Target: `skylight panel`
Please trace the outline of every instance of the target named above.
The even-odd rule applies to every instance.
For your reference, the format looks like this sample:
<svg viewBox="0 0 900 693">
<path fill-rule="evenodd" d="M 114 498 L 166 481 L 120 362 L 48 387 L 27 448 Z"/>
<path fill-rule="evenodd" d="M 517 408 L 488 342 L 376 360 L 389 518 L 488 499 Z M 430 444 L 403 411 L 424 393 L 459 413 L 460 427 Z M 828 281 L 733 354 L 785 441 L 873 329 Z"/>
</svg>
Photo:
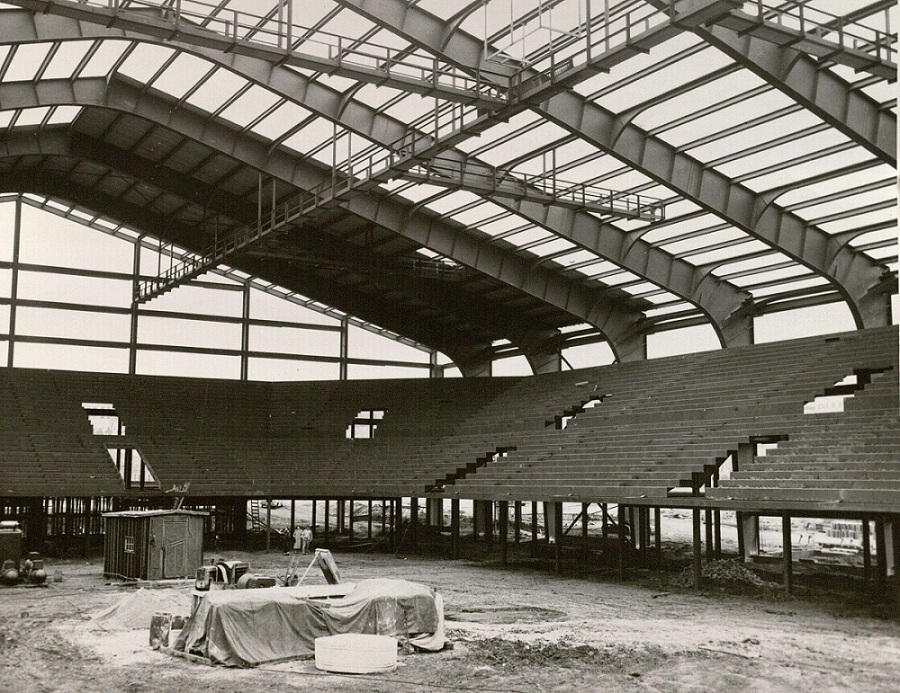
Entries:
<svg viewBox="0 0 900 693">
<path fill-rule="evenodd" d="M 735 285 L 742 287 L 767 283 L 800 276 L 809 276 L 809 270 L 801 265 L 793 265 L 765 271 L 742 277 L 736 277 L 731 280 Z"/>
<path fill-rule="evenodd" d="M 821 121 L 803 111 L 799 111 L 782 117 L 747 128 L 700 146 L 687 150 L 694 156 L 702 161 L 713 161 L 719 157 L 730 155 L 755 146 L 764 144 L 778 138 L 786 136 L 817 125 L 821 125 Z"/>
<path fill-rule="evenodd" d="M 745 234 L 732 227 L 716 231 L 713 226 L 710 230 L 669 244 L 659 244 L 665 251 L 674 254 L 686 253 L 701 248 L 747 238 Z M 692 222 L 699 222 L 710 223 L 708 218 L 702 217 L 698 219 L 693 219 Z M 684 231 L 686 226 L 674 225 L 676 229 L 680 228 Z M 650 241 L 649 233 L 642 238 Z"/>
<path fill-rule="evenodd" d="M 503 214 L 504 210 L 498 206 L 492 203 L 480 199 L 479 204 L 470 207 L 454 215 L 454 220 L 465 225 L 470 227 L 477 226 L 483 221 L 499 214 Z"/>
<path fill-rule="evenodd" d="M 866 213 L 854 214 L 842 219 L 828 222 L 821 222 L 815 225 L 830 234 L 838 233 L 885 222 L 897 219 L 896 205 L 892 205 L 885 209 L 879 209 Z"/>
<path fill-rule="evenodd" d="M 868 205 L 879 205 L 888 201 L 892 203 L 896 201 L 896 192 L 886 188 L 881 188 L 821 203 L 795 210 L 798 215 L 805 219 L 815 219 L 861 208 Z M 892 188 L 896 182 L 891 182 Z"/>
<path fill-rule="evenodd" d="M 20 44 L 15 48 L 15 53 L 3 78 L 4 82 L 27 81 L 33 80 L 38 70 L 50 51 L 52 43 L 35 43 L 33 44 Z"/>
<path fill-rule="evenodd" d="M 133 44 L 129 41 L 111 40 L 102 40 L 82 71 L 80 76 L 88 78 L 106 76 L 128 48 Z"/>
<path fill-rule="evenodd" d="M 315 81 L 329 87 L 342 94 L 347 91 L 354 88 L 357 84 L 355 80 L 335 75 L 327 75 L 323 73 L 319 73 L 316 77 Z"/>
<path fill-rule="evenodd" d="M 622 270 L 618 272 L 610 275 L 603 278 L 603 283 L 609 286 L 615 286 L 641 280 L 638 276 L 628 271 Z"/>
<path fill-rule="evenodd" d="M 740 259 L 734 262 L 724 263 L 720 265 L 712 270 L 713 274 L 722 277 L 732 278 L 745 273 L 751 273 L 762 268 L 784 263 L 787 259 L 784 255 L 773 250 L 771 252 L 763 256 Z M 766 245 L 758 241 L 752 241 L 758 245 L 759 252 L 770 250 Z M 752 246 L 746 250 L 754 250 Z"/>
<path fill-rule="evenodd" d="M 55 107 L 47 122 L 49 125 L 66 124 L 73 122 L 78 116 L 82 110 L 82 107 L 78 106 L 58 106 L 60 107 Z"/>
<path fill-rule="evenodd" d="M 318 147 L 328 140 L 330 140 L 334 133 L 334 127 L 333 123 L 323 118 L 317 118 L 304 125 L 302 129 L 285 140 L 284 145 L 302 153 L 306 153 Z"/>
<path fill-rule="evenodd" d="M 760 298 L 788 294 L 792 292 L 819 287 L 831 289 L 827 279 L 815 276 L 782 283 L 778 282 L 770 286 L 748 287 L 747 288 L 755 298 Z"/>
<path fill-rule="evenodd" d="M 398 193 L 398 196 L 413 202 L 420 202 L 445 192 L 447 189 L 427 184 L 417 184 Z"/>
<path fill-rule="evenodd" d="M 61 41 L 47 68 L 42 75 L 42 79 L 59 79 L 71 77 L 75 69 L 84 58 L 94 41 Z"/>
<path fill-rule="evenodd" d="M 795 165 L 789 165 L 776 171 L 759 175 L 748 173 L 740 181 L 755 191 L 763 191 L 789 185 L 798 180 L 803 180 L 823 173 L 828 171 L 842 168 L 846 166 L 870 160 L 872 155 L 860 147 L 854 147 L 825 156 L 818 157 L 810 161 L 804 160 Z M 770 163 L 775 161 L 779 159 L 770 159 Z M 720 169 L 725 173 L 725 166 Z"/>
<path fill-rule="evenodd" d="M 414 96 L 410 96 L 382 110 L 385 113 L 405 123 L 414 123 L 419 119 L 434 112 L 434 99 L 421 98 Z M 397 94 L 392 90 L 384 90 L 389 93 Z"/>
<path fill-rule="evenodd" d="M 0 111 L 0 128 L 7 128 L 12 120 L 13 116 L 17 113 L 17 110 L 8 110 L 4 111 Z"/>
<path fill-rule="evenodd" d="M 529 252 L 541 257 L 545 257 L 575 248 L 576 245 L 565 239 L 558 237 L 543 243 L 528 247 Z"/>
<path fill-rule="evenodd" d="M 521 227 L 527 223 L 519 216 L 510 214 L 509 216 L 479 225 L 479 229 L 490 236 L 497 236 L 506 233 L 515 229 Z"/>
<path fill-rule="evenodd" d="M 50 110 L 50 107 L 39 107 L 35 108 L 30 108 L 22 109 L 16 123 L 16 127 L 24 127 L 38 125 L 44 120 Z"/>
<path fill-rule="evenodd" d="M 221 113 L 222 117 L 244 128 L 280 101 L 281 97 L 262 87 L 254 84 L 232 104 Z"/>
<path fill-rule="evenodd" d="M 252 128 L 254 132 L 271 140 L 275 140 L 292 128 L 311 116 L 310 111 L 292 102 L 285 102 Z"/>
<path fill-rule="evenodd" d="M 365 84 L 356 92 L 354 98 L 366 104 L 375 108 L 380 108 L 393 99 L 398 95 L 398 91 L 388 88 L 384 88 L 374 84 Z"/>
<path fill-rule="evenodd" d="M 693 253 L 689 251 L 684 251 L 678 255 L 695 265 L 704 265 L 718 263 L 745 256 L 754 248 L 755 244 L 753 239 L 749 239 L 745 242 L 713 249 L 703 252 L 699 252 Z"/>
<path fill-rule="evenodd" d="M 349 39 L 360 37 L 378 27 L 374 23 L 354 12 L 349 10 L 343 10 L 321 27 L 321 31 L 345 37 Z"/>
<path fill-rule="evenodd" d="M 555 258 L 553 261 L 563 267 L 567 268 L 577 264 L 592 262 L 598 259 L 598 256 L 594 253 L 584 249 L 579 249 L 574 252 Z"/>
<path fill-rule="evenodd" d="M 164 63 L 175 53 L 174 49 L 150 43 L 139 43 L 118 70 L 119 73 L 143 83 L 148 82 Z"/>
<path fill-rule="evenodd" d="M 153 83 L 153 87 L 180 99 L 213 67 L 209 61 L 187 53 L 181 53 Z M 221 92 L 220 97 L 220 103 L 225 101 L 233 92 Z"/>
<path fill-rule="evenodd" d="M 476 194 L 465 191 L 455 191 L 433 202 L 428 203 L 426 207 L 441 214 L 446 214 L 465 205 L 469 204 L 478 200 L 479 198 Z"/>
<path fill-rule="evenodd" d="M 558 139 L 569 133 L 553 123 L 546 123 L 536 128 L 495 146 L 486 147 L 479 156 L 489 163 L 496 165 L 501 165 L 512 159 L 517 159 L 532 152 L 536 145 L 542 145 Z"/>
<path fill-rule="evenodd" d="M 524 246 L 533 244 L 539 241 L 551 239 L 554 236 L 545 230 L 535 226 L 529 227 L 503 239 L 511 244 L 520 248 Z"/>
<path fill-rule="evenodd" d="M 734 177 L 752 173 L 766 168 L 774 163 L 783 162 L 824 150 L 835 145 L 848 144 L 847 138 L 833 130 L 826 130 L 805 136 L 793 138 L 789 141 L 741 157 L 732 161 L 716 165 L 719 171 L 730 177 Z"/>
</svg>

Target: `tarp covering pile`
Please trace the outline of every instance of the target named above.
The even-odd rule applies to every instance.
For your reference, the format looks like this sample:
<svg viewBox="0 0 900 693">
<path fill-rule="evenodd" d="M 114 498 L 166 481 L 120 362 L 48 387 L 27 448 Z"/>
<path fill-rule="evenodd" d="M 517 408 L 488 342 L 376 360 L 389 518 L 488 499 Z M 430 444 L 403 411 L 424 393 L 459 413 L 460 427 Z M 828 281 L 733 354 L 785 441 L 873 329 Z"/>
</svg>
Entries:
<svg viewBox="0 0 900 693">
<path fill-rule="evenodd" d="M 437 651 L 445 645 L 443 605 L 440 595 L 424 585 L 403 580 L 373 579 L 359 582 L 346 596 L 329 600 L 309 598 L 306 588 L 298 587 L 213 591 L 205 595 L 173 645 L 174 650 L 204 657 L 221 665 L 246 667 L 279 660 L 310 656 L 315 653 L 315 638 L 346 633 L 386 635 L 421 649 Z"/>
</svg>

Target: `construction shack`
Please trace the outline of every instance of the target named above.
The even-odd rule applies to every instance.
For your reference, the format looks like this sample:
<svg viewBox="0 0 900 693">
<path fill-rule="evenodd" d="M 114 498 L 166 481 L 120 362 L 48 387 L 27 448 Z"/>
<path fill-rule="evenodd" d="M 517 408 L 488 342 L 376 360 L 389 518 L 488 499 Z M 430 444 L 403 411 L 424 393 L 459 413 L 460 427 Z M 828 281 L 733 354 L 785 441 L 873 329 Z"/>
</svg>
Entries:
<svg viewBox="0 0 900 693">
<path fill-rule="evenodd" d="M 105 513 L 106 527 L 104 547 L 104 573 L 106 577 L 153 580 L 194 576 L 198 566 L 202 563 L 204 518 L 208 513 L 186 510 L 140 510 Z"/>
</svg>

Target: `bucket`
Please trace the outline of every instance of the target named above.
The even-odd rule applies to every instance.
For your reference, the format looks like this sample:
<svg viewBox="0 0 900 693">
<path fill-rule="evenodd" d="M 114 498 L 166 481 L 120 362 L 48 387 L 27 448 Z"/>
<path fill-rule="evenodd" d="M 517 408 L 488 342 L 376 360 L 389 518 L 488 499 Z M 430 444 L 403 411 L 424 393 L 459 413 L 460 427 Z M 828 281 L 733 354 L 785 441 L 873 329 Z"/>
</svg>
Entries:
<svg viewBox="0 0 900 693">
<path fill-rule="evenodd" d="M 315 643 L 315 665 L 317 669 L 334 672 L 359 674 L 388 672 L 397 669 L 397 641 L 390 636 L 349 633 L 316 638 Z"/>
<path fill-rule="evenodd" d="M 153 649 L 157 649 L 169 646 L 169 634 L 171 629 L 172 617 L 171 613 L 158 612 L 151 618 L 149 644 Z"/>
</svg>

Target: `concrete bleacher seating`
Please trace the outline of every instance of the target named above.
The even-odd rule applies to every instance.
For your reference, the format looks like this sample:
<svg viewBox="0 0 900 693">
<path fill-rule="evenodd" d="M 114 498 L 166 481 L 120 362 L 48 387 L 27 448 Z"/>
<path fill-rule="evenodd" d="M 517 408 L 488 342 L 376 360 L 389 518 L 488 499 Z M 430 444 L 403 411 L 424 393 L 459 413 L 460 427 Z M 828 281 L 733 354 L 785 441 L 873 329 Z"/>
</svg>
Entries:
<svg viewBox="0 0 900 693">
<path fill-rule="evenodd" d="M 527 377 L 501 378 L 267 383 L 0 368 L 0 465 L 4 496 L 112 495 L 151 496 L 186 488 L 191 496 L 352 497 L 430 496 L 510 500 L 644 501 L 664 504 L 676 489 L 708 486 L 711 473 L 743 442 L 780 439 L 779 449 L 705 491 L 708 499 L 720 502 L 761 499 L 806 502 L 898 502 L 897 445 L 897 328 L 892 327 Z M 803 415 L 803 404 L 830 390 L 848 374 L 879 372 L 847 404 L 844 414 Z M 133 446 L 140 450 L 159 482 L 159 489 L 126 488 L 107 453 L 107 446 Z M 93 436 L 82 403 L 111 403 L 126 429 L 123 436 Z M 373 439 L 349 439 L 345 433 L 358 411 L 385 410 Z M 556 422 L 575 415 L 563 430 Z"/>
</svg>

